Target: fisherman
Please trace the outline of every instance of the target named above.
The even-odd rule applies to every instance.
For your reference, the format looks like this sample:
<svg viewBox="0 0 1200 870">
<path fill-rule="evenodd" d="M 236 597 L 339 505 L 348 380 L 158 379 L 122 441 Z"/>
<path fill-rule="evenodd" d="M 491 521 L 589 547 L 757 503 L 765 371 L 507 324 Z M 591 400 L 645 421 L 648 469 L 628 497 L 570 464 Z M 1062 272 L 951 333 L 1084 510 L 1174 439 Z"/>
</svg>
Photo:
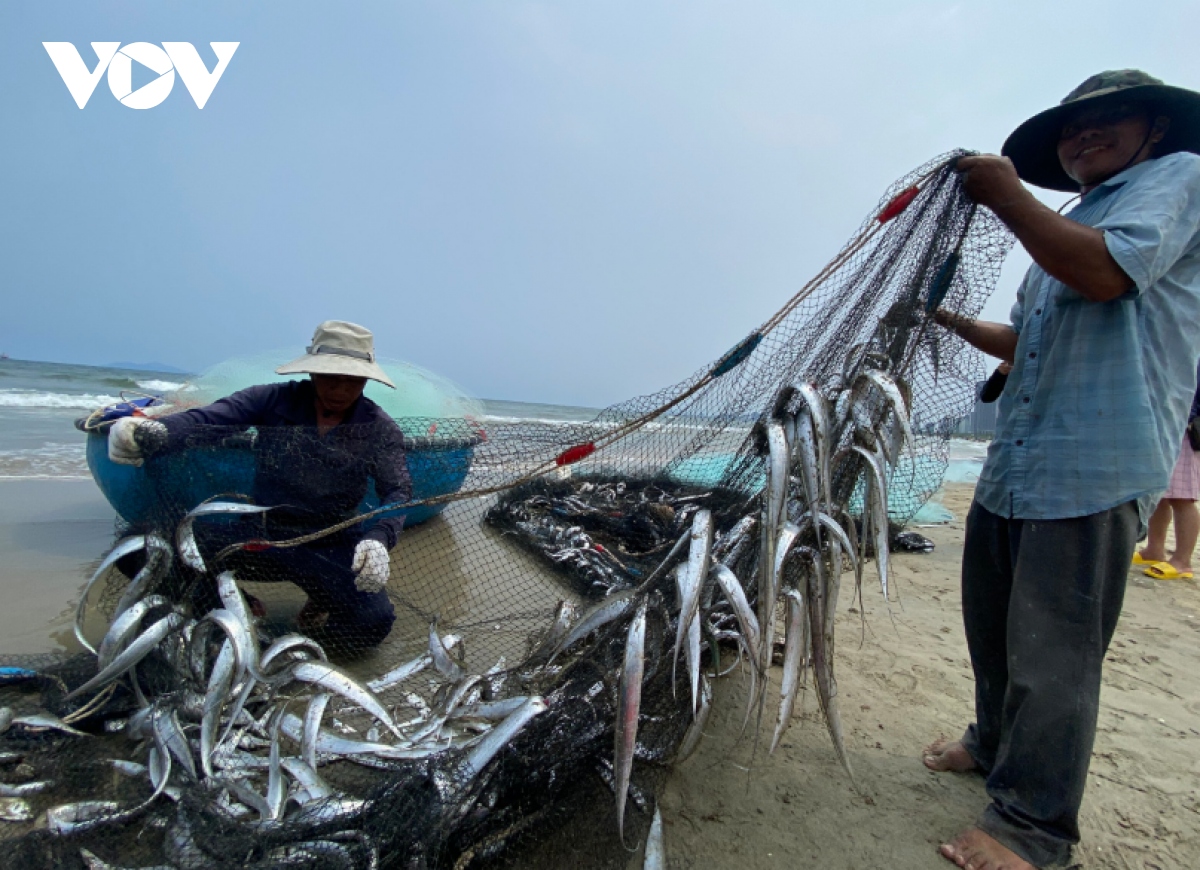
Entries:
<svg viewBox="0 0 1200 870">
<path fill-rule="evenodd" d="M 972 870 L 1009 870 L 1065 864 L 1079 839 L 1078 816 L 1095 734 L 1103 659 L 1117 623 L 1133 549 L 1159 496 L 1167 489 L 1195 386 L 1195 360 L 1200 357 L 1200 107 L 1200 93 L 1168 86 L 1138 70 L 1120 70 L 1092 75 L 1056 106 L 1025 121 L 1007 140 L 1001 153 L 959 159 L 966 195 L 991 210 L 1011 229 L 1035 262 L 1020 287 L 1009 325 L 967 319 L 939 310 L 936 321 L 987 354 L 1014 362 L 1000 400 L 998 424 L 967 521 L 962 574 L 963 619 L 976 683 L 976 718 L 959 741 L 939 740 L 925 750 L 924 762 L 932 771 L 979 771 L 992 800 L 975 825 L 941 847 L 943 857 Z M 1082 196 L 1066 216 L 1044 206 L 1020 182 Z"/>
<path fill-rule="evenodd" d="M 256 471 L 253 496 L 257 504 L 274 508 L 266 516 L 266 534 L 261 517 L 240 522 L 197 524 L 197 542 L 206 557 L 230 543 L 263 538 L 281 540 L 318 532 L 353 516 L 372 479 L 382 504 L 404 504 L 412 497 L 403 436 L 395 422 L 363 392 L 368 378 L 395 388 L 375 359 L 372 333 L 362 326 L 342 321 L 327 321 L 318 326 L 305 355 L 275 370 L 280 374 L 308 373 L 311 379 L 249 387 L 206 406 L 153 419 L 124 417 L 111 428 L 107 447 L 112 461 L 140 466 L 145 457 L 201 445 L 255 427 Z M 357 525 L 322 537 L 301 546 L 237 553 L 225 567 L 241 567 L 263 579 L 289 579 L 310 596 L 298 619 L 299 627 L 335 650 L 354 653 L 375 646 L 388 635 L 396 615 L 385 589 L 390 571 L 389 553 L 403 527 L 404 515 L 384 515 L 367 531 Z"/>
</svg>

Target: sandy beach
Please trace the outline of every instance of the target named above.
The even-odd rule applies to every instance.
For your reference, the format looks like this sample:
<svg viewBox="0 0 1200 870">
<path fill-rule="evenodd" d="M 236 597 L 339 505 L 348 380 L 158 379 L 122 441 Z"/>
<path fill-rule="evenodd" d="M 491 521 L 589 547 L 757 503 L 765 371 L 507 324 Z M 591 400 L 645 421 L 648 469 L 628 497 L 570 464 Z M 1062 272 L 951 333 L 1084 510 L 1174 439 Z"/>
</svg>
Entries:
<svg viewBox="0 0 1200 870">
<path fill-rule="evenodd" d="M 844 596 L 838 623 L 837 667 L 840 703 L 857 790 L 838 764 L 810 696 L 774 757 L 742 730 L 748 682 L 734 675 L 717 683 L 717 700 L 707 735 L 694 756 L 673 772 L 661 797 L 671 867 L 761 868 L 791 866 L 911 869 L 949 867 L 936 853 L 936 845 L 970 823 L 987 800 L 979 777 L 929 773 L 919 762 L 920 749 L 933 737 L 958 734 L 971 715 L 973 685 L 959 614 L 958 572 L 970 484 L 948 484 L 941 500 L 956 518 L 948 525 L 920 529 L 937 543 L 934 553 L 896 555 L 895 582 L 900 598 L 888 610 L 874 584 L 865 591 L 865 614 Z M 1200 853 L 1200 674 L 1196 667 L 1200 627 L 1200 591 L 1194 583 L 1159 583 L 1131 572 L 1125 610 L 1108 660 L 1096 748 L 1082 820 L 1084 844 L 1077 854 L 1082 867 L 1158 870 L 1193 868 Z M 0 657 L 73 649 L 70 626 L 76 597 L 87 575 L 112 541 L 113 513 L 90 482 L 75 481 L 0 481 L 0 582 L 10 606 L 0 608 Z M 408 532 L 394 555 L 396 595 L 414 636 L 426 612 L 440 610 L 457 622 L 475 623 L 474 634 L 495 633 L 490 643 L 468 640 L 473 666 L 485 666 L 499 652 L 520 656 L 512 643 L 528 629 L 504 631 L 487 614 L 496 601 L 479 598 L 487 583 L 461 581 L 485 569 L 479 536 L 494 533 L 478 524 L 480 505 L 465 503 L 458 512 Z M 550 609 L 562 591 L 531 579 L 530 588 L 509 590 L 505 600 L 525 605 L 513 618 Z M 457 578 L 442 575 L 440 587 L 425 585 L 425 563 L 444 565 L 447 548 L 459 552 Z M 410 652 L 411 640 L 396 639 L 361 665 L 370 670 Z M 284 583 L 262 588 L 274 612 L 301 601 Z"/>
<path fill-rule="evenodd" d="M 866 592 L 866 633 L 847 602 L 838 619 L 837 667 L 840 707 L 858 787 L 856 792 L 838 764 L 811 697 L 773 758 L 740 733 L 747 683 L 736 678 L 722 681 L 708 736 L 693 757 L 675 771 L 661 800 L 671 867 L 803 867 L 912 870 L 953 866 L 936 855 L 937 845 L 971 823 L 988 800 L 979 776 L 930 773 L 920 763 L 921 748 L 940 734 L 958 736 L 973 713 L 973 684 L 960 617 L 958 580 L 965 518 L 973 487 L 949 483 L 942 499 L 957 519 L 950 525 L 920 530 L 938 545 L 933 553 L 896 555 L 896 582 L 900 599 L 889 614 L 876 587 Z M 1096 745 L 1081 822 L 1084 843 L 1076 855 L 1082 867 L 1121 870 L 1184 870 L 1200 863 L 1200 674 L 1196 666 L 1200 644 L 1200 591 L 1194 583 L 1158 583 L 1131 571 L 1124 611 L 1108 657 Z"/>
</svg>

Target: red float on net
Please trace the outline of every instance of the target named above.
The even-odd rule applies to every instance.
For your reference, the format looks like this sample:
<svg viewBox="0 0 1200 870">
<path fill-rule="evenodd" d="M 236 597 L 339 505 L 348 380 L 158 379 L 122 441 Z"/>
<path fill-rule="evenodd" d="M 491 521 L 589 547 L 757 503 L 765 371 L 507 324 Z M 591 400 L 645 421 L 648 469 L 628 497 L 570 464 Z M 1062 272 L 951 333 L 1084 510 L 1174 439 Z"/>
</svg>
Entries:
<svg viewBox="0 0 1200 870">
<path fill-rule="evenodd" d="M 913 186 L 896 195 L 880 212 L 877 219 L 881 224 L 893 219 L 908 207 L 920 192 L 919 187 Z"/>
<path fill-rule="evenodd" d="M 574 446 L 562 452 L 555 460 L 556 465 L 562 466 L 574 463 L 586 457 L 595 451 L 595 445 L 591 442 Z"/>
</svg>

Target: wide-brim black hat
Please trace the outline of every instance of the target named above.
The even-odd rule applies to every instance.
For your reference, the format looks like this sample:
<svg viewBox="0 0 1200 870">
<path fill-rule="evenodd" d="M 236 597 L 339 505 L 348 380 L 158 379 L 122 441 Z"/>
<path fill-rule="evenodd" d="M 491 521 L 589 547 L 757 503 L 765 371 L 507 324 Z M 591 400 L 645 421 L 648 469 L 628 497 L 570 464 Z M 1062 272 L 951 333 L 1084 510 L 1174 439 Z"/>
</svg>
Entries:
<svg viewBox="0 0 1200 870">
<path fill-rule="evenodd" d="M 1153 115 L 1164 115 L 1170 118 L 1170 129 L 1154 150 L 1154 157 L 1184 151 L 1200 154 L 1200 93 L 1167 85 L 1139 70 L 1119 70 L 1100 73 L 1089 78 L 1065 97 L 1059 105 L 1035 115 L 1020 125 L 1006 140 L 1001 153 L 1011 159 L 1019 176 L 1028 183 L 1045 188 L 1068 192 L 1078 192 L 1081 186 L 1067 175 L 1058 159 L 1057 148 L 1064 121 L 1083 104 L 1090 106 L 1102 103 L 1134 101 L 1147 103 Z"/>
</svg>

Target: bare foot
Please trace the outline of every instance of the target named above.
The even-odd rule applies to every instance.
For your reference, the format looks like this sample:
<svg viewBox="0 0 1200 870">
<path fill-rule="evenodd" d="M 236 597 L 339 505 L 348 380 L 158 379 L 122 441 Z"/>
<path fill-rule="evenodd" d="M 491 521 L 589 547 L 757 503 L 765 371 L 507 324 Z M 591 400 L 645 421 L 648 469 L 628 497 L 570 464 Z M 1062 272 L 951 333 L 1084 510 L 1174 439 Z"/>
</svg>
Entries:
<svg viewBox="0 0 1200 870">
<path fill-rule="evenodd" d="M 977 769 L 975 761 L 959 740 L 952 741 L 948 738 L 942 737 L 924 749 L 922 758 L 924 765 L 929 769 L 936 772 L 953 772 L 964 773 L 973 771 Z"/>
<path fill-rule="evenodd" d="M 970 828 L 957 836 L 953 841 L 940 847 L 939 852 L 946 859 L 967 870 L 1037 870 L 1034 866 L 1024 860 L 990 836 L 977 828 Z"/>
</svg>

